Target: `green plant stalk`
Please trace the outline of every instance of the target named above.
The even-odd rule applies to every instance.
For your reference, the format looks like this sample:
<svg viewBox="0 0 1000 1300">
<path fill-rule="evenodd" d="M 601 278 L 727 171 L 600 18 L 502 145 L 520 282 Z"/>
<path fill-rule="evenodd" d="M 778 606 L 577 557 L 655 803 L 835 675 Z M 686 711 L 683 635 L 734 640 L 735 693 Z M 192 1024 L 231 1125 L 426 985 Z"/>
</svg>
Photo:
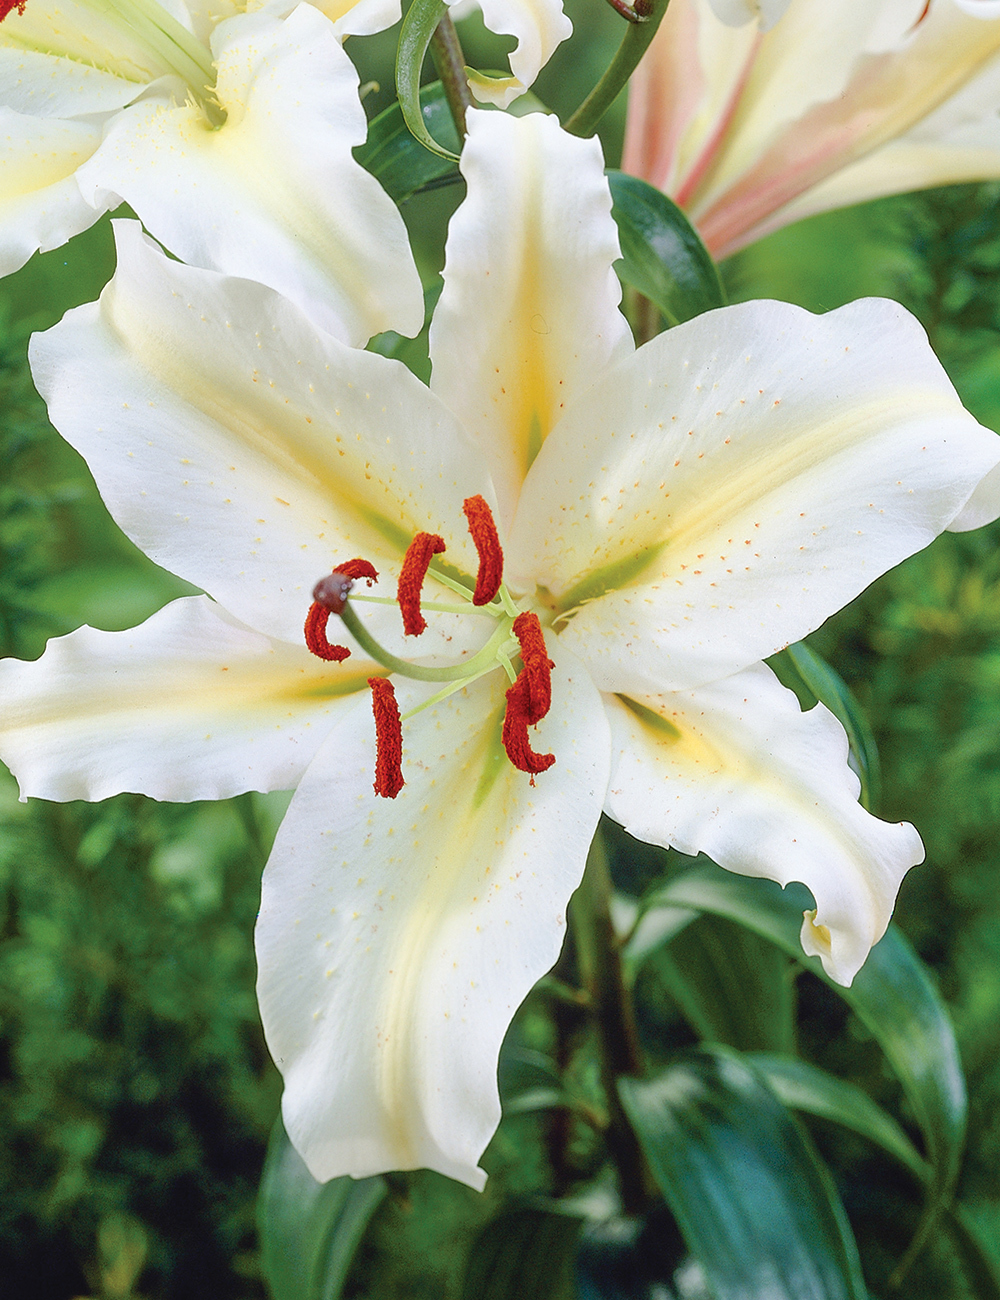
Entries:
<svg viewBox="0 0 1000 1300">
<path fill-rule="evenodd" d="M 619 948 L 610 913 L 611 882 L 603 836 L 598 829 L 589 854 L 583 880 L 570 906 L 581 976 L 592 999 L 592 1013 L 598 1037 L 602 1081 L 607 1098 L 609 1125 L 604 1137 L 619 1174 L 623 1205 L 626 1214 L 638 1215 L 656 1193 L 640 1146 L 619 1099 L 617 1084 L 620 1077 L 642 1075 L 642 1061 L 631 995 L 625 983 Z"/>
<path fill-rule="evenodd" d="M 465 69 L 465 59 L 457 32 L 450 14 L 446 13 L 440 21 L 431 39 L 430 50 L 435 67 L 441 81 L 460 139 L 464 140 L 467 134 L 466 113 L 474 104 Z"/>
<path fill-rule="evenodd" d="M 593 136 L 599 123 L 628 81 L 652 40 L 667 9 L 668 0 L 655 0 L 652 11 L 646 19 L 639 23 L 629 23 L 620 46 L 611 63 L 595 87 L 563 125 L 566 130 L 581 137 Z"/>
</svg>

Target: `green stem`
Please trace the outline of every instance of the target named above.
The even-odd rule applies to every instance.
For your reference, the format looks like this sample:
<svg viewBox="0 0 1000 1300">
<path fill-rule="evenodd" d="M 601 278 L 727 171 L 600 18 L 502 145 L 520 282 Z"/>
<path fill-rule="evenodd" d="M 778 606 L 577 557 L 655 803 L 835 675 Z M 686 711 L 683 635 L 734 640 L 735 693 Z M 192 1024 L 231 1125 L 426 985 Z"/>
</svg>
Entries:
<svg viewBox="0 0 1000 1300">
<path fill-rule="evenodd" d="M 666 11 L 668 0 L 656 0 L 649 17 L 640 23 L 629 23 L 618 51 L 598 83 L 583 102 L 564 124 L 565 130 L 582 137 L 593 135 L 598 124 L 626 84 L 652 40 Z"/>
<path fill-rule="evenodd" d="M 623 1206 L 626 1214 L 639 1214 L 648 1203 L 653 1185 L 639 1144 L 621 1104 L 617 1088 L 618 1078 L 642 1074 L 642 1061 L 630 992 L 626 985 L 610 911 L 611 883 L 603 837 L 598 829 L 589 854 L 584 879 L 571 904 L 581 974 L 592 1001 L 592 1009 L 599 1042 L 602 1079 L 610 1117 L 605 1139 L 619 1173 Z"/>
<path fill-rule="evenodd" d="M 511 639 L 510 628 L 506 622 L 500 625 L 484 646 L 472 657 L 455 666 L 437 668 L 421 666 L 395 656 L 386 650 L 370 635 L 349 603 L 345 603 L 339 616 L 347 629 L 365 652 L 392 672 L 418 680 L 448 682 L 460 682 L 491 666 L 497 658 L 497 650 Z"/>
<path fill-rule="evenodd" d="M 449 13 L 445 13 L 431 37 L 430 51 L 450 108 L 460 139 L 464 140 L 467 133 L 466 112 L 474 103 L 465 69 L 465 59 L 457 32 Z"/>
</svg>

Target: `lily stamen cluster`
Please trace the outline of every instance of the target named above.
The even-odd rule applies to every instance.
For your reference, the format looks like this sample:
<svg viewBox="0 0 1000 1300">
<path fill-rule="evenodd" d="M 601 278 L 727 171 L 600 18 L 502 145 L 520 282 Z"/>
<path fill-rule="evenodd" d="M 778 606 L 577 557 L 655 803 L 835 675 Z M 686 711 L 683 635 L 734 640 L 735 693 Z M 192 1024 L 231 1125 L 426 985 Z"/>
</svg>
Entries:
<svg viewBox="0 0 1000 1300">
<path fill-rule="evenodd" d="M 364 650 L 391 672 L 420 680 L 449 682 L 448 686 L 410 712 L 409 717 L 500 666 L 511 679 L 502 728 L 502 743 L 512 765 L 532 778 L 553 765 L 556 756 L 533 751 L 527 729 L 545 718 L 551 706 L 551 668 L 540 621 L 534 611 L 519 611 L 503 583 L 503 555 L 492 513 L 485 499 L 478 495 L 465 499 L 463 506 L 479 561 L 474 591 L 431 568 L 433 557 L 446 551 L 445 541 L 438 535 L 419 531 L 407 549 L 401 566 L 396 595 L 406 636 L 419 636 L 428 628 L 421 607 L 422 587 L 428 572 L 466 598 L 472 606 L 501 620 L 497 629 L 482 648 L 463 664 L 447 667 L 426 667 L 402 659 L 380 646 L 347 603 L 356 581 L 363 578 L 370 587 L 379 577 L 371 563 L 362 558 L 345 561 L 317 582 L 304 628 L 306 646 L 318 658 L 339 664 L 351 656 L 350 647 L 329 642 L 326 631 L 331 613 L 338 616 Z M 391 681 L 381 675 L 368 678 L 376 727 L 376 756 L 375 793 L 394 799 L 405 784 L 402 774 L 402 720 Z M 443 607 L 432 602 L 428 607 L 464 614 L 463 606 Z M 522 668 L 515 674 L 511 657 L 520 657 Z"/>
</svg>

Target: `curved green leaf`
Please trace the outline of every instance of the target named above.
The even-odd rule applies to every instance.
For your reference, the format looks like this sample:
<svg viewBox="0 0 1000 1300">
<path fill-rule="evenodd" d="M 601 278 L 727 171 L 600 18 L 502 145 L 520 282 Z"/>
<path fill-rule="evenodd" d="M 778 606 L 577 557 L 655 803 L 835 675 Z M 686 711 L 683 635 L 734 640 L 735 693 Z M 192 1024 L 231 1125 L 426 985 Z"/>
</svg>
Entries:
<svg viewBox="0 0 1000 1300">
<path fill-rule="evenodd" d="M 725 303 L 725 295 L 716 266 L 687 217 L 669 198 L 648 183 L 621 171 L 609 170 L 607 174 L 613 199 L 612 214 L 618 226 L 622 257 L 614 266 L 620 278 L 635 288 L 653 303 L 672 326 Z"/>
<path fill-rule="evenodd" d="M 803 911 L 812 905 L 807 890 L 795 884 L 783 890 L 771 882 L 742 878 L 713 866 L 695 868 L 669 881 L 647 900 L 647 907 L 688 908 L 725 917 L 744 925 L 791 954 L 844 998 L 878 1041 L 903 1086 L 923 1134 L 933 1172 L 933 1190 L 940 1197 L 946 1197 L 956 1177 L 964 1141 L 967 1114 L 965 1084 L 954 1034 L 946 1011 L 923 966 L 899 931 L 891 925 L 848 990 L 828 979 L 819 961 L 802 954 L 799 938 Z"/>
<path fill-rule="evenodd" d="M 370 122 L 367 141 L 353 151 L 357 161 L 376 178 L 394 201 L 401 204 L 421 189 L 458 178 L 454 157 L 431 152 L 414 138 L 404 118 L 401 104 L 397 101 Z M 419 94 L 420 114 L 426 130 L 447 149 L 457 154 L 460 148 L 458 133 L 441 82 L 436 81 L 421 88 Z"/>
<path fill-rule="evenodd" d="M 692 1028 L 703 1040 L 727 1045 L 741 1051 L 791 1052 L 794 1041 L 794 989 L 787 955 L 745 927 L 704 913 L 695 924 L 685 927 L 657 956 L 657 971 Z"/>
<path fill-rule="evenodd" d="M 582 1222 L 575 1217 L 543 1209 L 521 1208 L 506 1213 L 491 1221 L 478 1236 L 470 1253 L 462 1290 L 462 1300 L 573 1300 L 572 1263 Z"/>
<path fill-rule="evenodd" d="M 448 8 L 443 0 L 413 0 L 402 22 L 396 64 L 396 88 L 402 115 L 412 135 L 427 149 L 445 159 L 456 163 L 460 154 L 440 143 L 430 134 L 421 111 L 420 80 L 423 63 L 435 31 Z"/>
<path fill-rule="evenodd" d="M 693 1052 L 650 1080 L 622 1079 L 619 1086 L 620 1096 L 657 1181 L 692 1252 L 700 1262 L 715 1300 L 739 1300 L 766 1296 L 768 1300 L 864 1300 L 866 1293 L 855 1243 L 831 1178 L 795 1121 L 744 1060 L 732 1052 L 717 1050 Z"/>
<path fill-rule="evenodd" d="M 982 1240 L 972 1218 L 962 1206 L 955 1206 L 945 1210 L 943 1220 L 948 1229 L 966 1276 L 976 1300 L 1000 1300 L 1000 1261 Z"/>
<path fill-rule="evenodd" d="M 873 733 L 867 719 L 844 680 L 823 658 L 802 641 L 788 646 L 770 661 L 782 681 L 793 689 L 799 682 L 813 698 L 823 703 L 834 715 L 845 729 L 849 740 L 851 765 L 861 781 L 861 804 L 871 812 L 878 808 L 881 781 L 879 756 Z"/>
<path fill-rule="evenodd" d="M 789 1108 L 835 1122 L 867 1138 L 903 1164 L 922 1182 L 930 1181 L 931 1170 L 898 1123 L 861 1089 L 806 1062 L 793 1058 L 756 1053 L 747 1057 L 780 1101 Z"/>
<path fill-rule="evenodd" d="M 382 1177 L 355 1180 L 346 1176 L 323 1184 L 316 1182 L 289 1141 L 279 1117 L 272 1132 L 259 1193 L 257 1215 L 263 1271 L 274 1300 L 338 1300 L 355 1250 L 372 1216 L 387 1191 Z"/>
</svg>

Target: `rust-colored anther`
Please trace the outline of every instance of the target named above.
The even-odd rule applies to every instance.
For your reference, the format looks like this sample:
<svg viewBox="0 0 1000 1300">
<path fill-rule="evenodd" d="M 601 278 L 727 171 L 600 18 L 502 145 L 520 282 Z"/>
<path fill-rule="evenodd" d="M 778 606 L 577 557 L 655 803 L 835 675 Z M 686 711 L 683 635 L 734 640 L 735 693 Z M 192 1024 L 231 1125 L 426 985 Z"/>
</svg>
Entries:
<svg viewBox="0 0 1000 1300">
<path fill-rule="evenodd" d="M 16 8 L 20 15 L 24 14 L 26 5 L 25 0 L 0 0 L 0 23 Z"/>
<path fill-rule="evenodd" d="M 511 764 L 517 769 L 531 775 L 531 783 L 534 784 L 534 775 L 548 769 L 556 762 L 554 754 L 539 754 L 531 749 L 527 731 L 532 705 L 529 681 L 526 671 L 522 670 L 514 684 L 506 692 L 507 705 L 502 728 L 502 741 Z"/>
<path fill-rule="evenodd" d="M 402 750 L 402 731 L 400 714 L 392 682 L 382 676 L 367 679 L 372 691 L 372 702 L 376 728 L 376 760 L 374 790 L 377 795 L 388 798 L 395 798 L 404 785 L 401 768 Z"/>
<path fill-rule="evenodd" d="M 358 558 L 343 563 L 318 581 L 313 590 L 313 601 L 306 618 L 304 630 L 306 645 L 313 654 L 326 661 L 341 662 L 350 656 L 351 652 L 348 647 L 332 644 L 327 639 L 326 630 L 330 614 L 340 614 L 356 580 L 365 579 L 370 587 L 378 577 L 377 571 L 368 561 Z"/>
<path fill-rule="evenodd" d="M 421 612 L 420 603 L 422 586 L 432 557 L 446 550 L 444 539 L 437 535 L 421 532 L 414 537 L 406 552 L 401 569 L 397 589 L 397 601 L 402 614 L 405 636 L 420 635 L 428 626 Z"/>
<path fill-rule="evenodd" d="M 543 632 L 537 615 L 531 612 L 523 612 L 513 621 L 513 631 L 519 642 L 523 667 L 521 676 L 526 678 L 529 695 L 527 722 L 532 725 L 540 721 L 549 711 L 551 704 L 551 669 L 554 665 L 547 654 Z"/>
<path fill-rule="evenodd" d="M 501 585 L 503 573 L 503 556 L 494 519 L 488 505 L 482 496 L 476 495 L 463 501 L 463 511 L 467 518 L 469 530 L 478 553 L 479 565 L 473 600 L 475 606 L 485 605 L 494 599 Z"/>
<path fill-rule="evenodd" d="M 307 648 L 315 655 L 324 661 L 341 662 L 349 657 L 351 653 L 349 647 L 330 643 L 327 638 L 326 631 L 331 609 L 317 602 L 313 602 L 306 617 L 304 631 Z"/>
</svg>

